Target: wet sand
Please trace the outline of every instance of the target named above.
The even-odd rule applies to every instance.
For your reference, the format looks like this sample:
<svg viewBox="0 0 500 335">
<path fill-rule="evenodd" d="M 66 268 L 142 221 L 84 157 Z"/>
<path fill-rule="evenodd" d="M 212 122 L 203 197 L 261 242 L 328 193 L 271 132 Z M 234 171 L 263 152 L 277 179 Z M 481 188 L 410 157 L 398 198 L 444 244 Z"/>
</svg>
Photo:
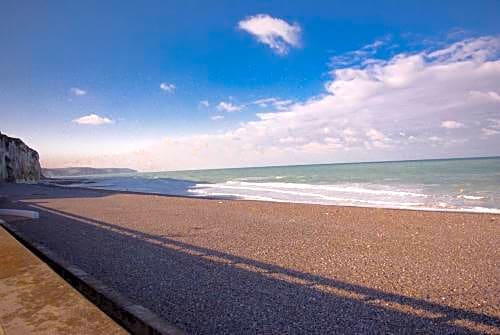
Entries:
<svg viewBox="0 0 500 335">
<path fill-rule="evenodd" d="M 54 252 L 189 333 L 409 333 L 420 332 L 463 333 L 500 333 L 500 292 L 499 277 L 500 215 L 433 212 L 245 201 L 198 199 L 29 185 L 1 185 L 0 193 L 17 202 L 13 206 L 37 208 L 42 214 L 39 220 L 16 221 L 16 228 L 32 239 L 43 243 Z"/>
</svg>

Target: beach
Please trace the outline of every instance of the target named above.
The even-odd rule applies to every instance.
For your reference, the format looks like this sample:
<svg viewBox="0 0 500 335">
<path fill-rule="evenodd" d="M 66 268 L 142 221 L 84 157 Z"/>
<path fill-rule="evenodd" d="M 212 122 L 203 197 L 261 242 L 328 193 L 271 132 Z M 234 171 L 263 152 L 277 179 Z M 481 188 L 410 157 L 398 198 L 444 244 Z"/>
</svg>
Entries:
<svg viewBox="0 0 500 335">
<path fill-rule="evenodd" d="M 24 236 L 43 245 L 134 301 L 150 309 L 169 322 L 191 334 L 234 333 L 416 333 L 500 333 L 500 292 L 499 277 L 500 214 L 424 211 L 219 199 L 201 199 L 136 193 L 36 185 L 13 185 L 1 184 L 0 195 L 7 197 L 10 207 L 35 209 L 41 213 L 39 220 L 17 220 L 12 223 Z"/>
</svg>

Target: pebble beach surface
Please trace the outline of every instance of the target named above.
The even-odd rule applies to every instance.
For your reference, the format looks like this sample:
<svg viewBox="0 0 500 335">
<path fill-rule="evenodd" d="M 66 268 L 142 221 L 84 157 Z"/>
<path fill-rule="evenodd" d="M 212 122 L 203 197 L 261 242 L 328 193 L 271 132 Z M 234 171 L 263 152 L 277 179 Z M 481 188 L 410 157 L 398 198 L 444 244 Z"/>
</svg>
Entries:
<svg viewBox="0 0 500 335">
<path fill-rule="evenodd" d="M 35 185 L 1 185 L 0 192 L 14 207 L 30 207 L 41 212 L 40 220 L 19 220 L 12 223 L 28 238 L 41 243 L 65 259 L 187 332 L 192 334 L 329 333 L 500 333 L 500 269 L 499 265 L 500 215 L 379 209 L 267 202 L 188 198 Z"/>
</svg>

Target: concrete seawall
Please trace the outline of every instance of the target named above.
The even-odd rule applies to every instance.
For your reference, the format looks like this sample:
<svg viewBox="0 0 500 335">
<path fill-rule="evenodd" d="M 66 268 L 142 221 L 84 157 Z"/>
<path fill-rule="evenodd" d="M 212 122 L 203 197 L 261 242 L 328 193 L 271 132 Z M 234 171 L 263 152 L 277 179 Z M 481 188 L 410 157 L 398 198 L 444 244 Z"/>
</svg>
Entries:
<svg viewBox="0 0 500 335">
<path fill-rule="evenodd" d="M 185 333 L 170 325 L 162 320 L 149 310 L 140 305 L 133 303 L 123 296 L 94 278 L 78 267 L 68 263 L 42 245 L 24 237 L 23 234 L 7 222 L 0 219 L 0 225 L 14 237 L 23 245 L 41 259 L 74 288 L 127 330 L 132 334 L 171 335 L 180 335 Z"/>
</svg>

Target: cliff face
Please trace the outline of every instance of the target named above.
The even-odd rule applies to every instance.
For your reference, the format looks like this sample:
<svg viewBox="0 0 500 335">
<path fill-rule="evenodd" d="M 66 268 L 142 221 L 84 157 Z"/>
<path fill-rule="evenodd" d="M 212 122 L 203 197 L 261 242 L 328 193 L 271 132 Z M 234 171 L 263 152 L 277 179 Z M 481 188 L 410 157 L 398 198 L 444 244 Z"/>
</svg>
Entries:
<svg viewBox="0 0 500 335">
<path fill-rule="evenodd" d="M 41 176 L 41 171 L 38 152 L 30 148 L 21 140 L 17 138 L 12 138 L 0 133 L 0 182 L 7 182 L 28 183 L 37 182 Z"/>
</svg>

